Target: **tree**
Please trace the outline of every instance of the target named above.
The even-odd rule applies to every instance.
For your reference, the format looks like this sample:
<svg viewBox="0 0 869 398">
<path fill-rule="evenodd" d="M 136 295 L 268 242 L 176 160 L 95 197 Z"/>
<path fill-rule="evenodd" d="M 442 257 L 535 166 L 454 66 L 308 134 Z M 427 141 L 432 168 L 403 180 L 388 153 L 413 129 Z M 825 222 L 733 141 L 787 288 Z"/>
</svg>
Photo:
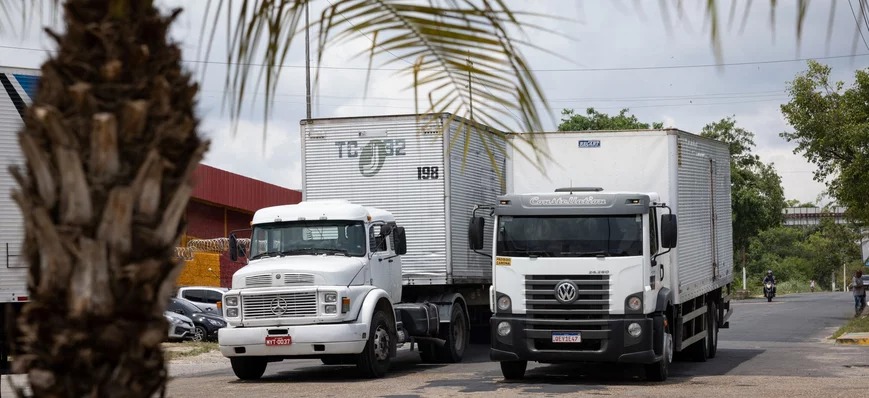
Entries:
<svg viewBox="0 0 869 398">
<path fill-rule="evenodd" d="M 722 141 L 728 145 L 731 155 L 731 194 L 734 249 L 741 250 L 747 247 L 750 239 L 764 230 L 781 224 L 782 211 L 785 206 L 784 193 L 780 178 L 773 165 L 764 164 L 751 150 L 754 146 L 753 133 L 737 126 L 735 117 L 728 117 L 706 125 L 701 132 L 702 136 Z"/>
<path fill-rule="evenodd" d="M 844 82 L 830 82 L 830 68 L 815 61 L 808 61 L 808 70 L 797 75 L 795 79 L 788 83 L 789 102 L 781 106 L 782 113 L 795 131 L 780 133 L 786 140 L 798 144 L 795 153 L 800 153 L 819 168 L 814 173 L 815 180 L 822 182 L 828 180 L 827 187 L 830 194 L 842 206 L 846 207 L 848 215 L 864 223 L 869 223 L 869 171 L 869 101 L 869 69 L 856 71 L 854 85 L 844 90 Z"/>
<path fill-rule="evenodd" d="M 209 146 L 197 132 L 198 120 L 194 110 L 198 87 L 181 65 L 181 48 L 167 40 L 167 31 L 181 10 L 163 16 L 151 0 L 64 0 L 64 33 L 47 32 L 58 43 L 58 51 L 43 66 L 39 90 L 25 116 L 19 142 L 26 159 L 24 170 L 12 170 L 20 188 L 13 194 L 25 218 L 23 257 L 28 264 L 30 300 L 10 332 L 19 338 L 22 350 L 15 353 L 14 371 L 27 374 L 34 396 L 98 396 L 151 397 L 166 384 L 166 372 L 161 345 L 167 326 L 162 314 L 181 268 L 172 255 L 183 230 L 182 215 L 192 190 L 191 174 Z M 319 19 L 319 54 L 333 42 L 362 36 L 375 38 L 368 56 L 397 51 L 417 61 L 403 70 L 414 77 L 414 88 L 433 87 L 427 112 L 468 113 L 468 96 L 464 87 L 469 72 L 478 76 L 472 95 L 498 104 L 493 108 L 476 107 L 473 121 L 501 125 L 498 113 L 521 115 L 521 130 L 542 131 L 535 102 L 546 101 L 508 29 L 524 25 L 499 1 L 417 5 L 399 1 L 333 0 Z M 244 1 L 240 10 L 220 7 L 219 12 L 238 13 L 227 61 L 234 72 L 227 79 L 233 119 L 240 111 L 248 79 L 261 76 L 249 68 L 263 56 L 266 101 L 272 98 L 283 63 L 308 1 Z M 0 11 L 7 12 L 19 2 L 3 2 Z M 379 34 L 390 35 L 378 43 Z"/>
<path fill-rule="evenodd" d="M 811 208 L 815 208 L 820 207 L 815 204 L 816 203 L 810 202 L 802 202 L 797 199 L 790 199 L 786 201 L 786 207 L 794 207 Z"/>
<path fill-rule="evenodd" d="M 564 109 L 561 114 L 567 118 L 562 118 L 561 122 L 558 127 L 558 131 L 611 130 L 659 129 L 663 128 L 663 122 L 654 122 L 651 124 L 639 122 L 636 116 L 627 114 L 628 110 L 627 108 L 621 110 L 617 116 L 610 116 L 604 113 L 601 113 L 590 107 L 586 109 L 586 115 L 576 114 L 574 110 L 570 109 Z"/>
</svg>

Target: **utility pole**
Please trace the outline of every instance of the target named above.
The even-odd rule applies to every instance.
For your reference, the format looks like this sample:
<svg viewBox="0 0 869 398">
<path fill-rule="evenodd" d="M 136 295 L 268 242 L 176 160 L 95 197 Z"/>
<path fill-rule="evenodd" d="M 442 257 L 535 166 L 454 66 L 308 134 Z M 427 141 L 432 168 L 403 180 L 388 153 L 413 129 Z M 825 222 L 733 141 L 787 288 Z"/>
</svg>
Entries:
<svg viewBox="0 0 869 398">
<path fill-rule="evenodd" d="M 469 50 L 468 55 L 467 63 L 469 67 L 468 74 L 468 81 L 470 109 L 470 118 L 473 122 L 474 119 L 473 114 L 473 100 L 472 81 L 472 77 L 471 70 L 473 63 L 470 59 L 470 52 Z"/>
<path fill-rule="evenodd" d="M 311 105 L 311 92 L 310 69 L 310 54 L 309 13 L 310 1 L 307 1 L 305 7 L 305 24 L 306 22 L 305 32 L 306 46 L 305 44 L 306 56 L 306 114 L 309 121 L 312 118 Z"/>
<path fill-rule="evenodd" d="M 747 279 L 745 263 L 745 248 L 743 245 L 742 250 L 742 255 L 743 275 L 743 290 L 747 290 Z"/>
</svg>

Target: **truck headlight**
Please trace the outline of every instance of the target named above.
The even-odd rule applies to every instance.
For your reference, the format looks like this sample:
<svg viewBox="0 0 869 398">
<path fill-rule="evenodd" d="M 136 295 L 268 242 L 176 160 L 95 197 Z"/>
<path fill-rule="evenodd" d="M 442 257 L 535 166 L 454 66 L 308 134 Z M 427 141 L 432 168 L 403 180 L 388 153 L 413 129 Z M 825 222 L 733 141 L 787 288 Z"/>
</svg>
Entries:
<svg viewBox="0 0 869 398">
<path fill-rule="evenodd" d="M 628 301 L 628 305 L 630 309 L 636 311 L 640 310 L 642 306 L 642 302 L 640 298 L 636 297 L 630 297 Z"/>
<path fill-rule="evenodd" d="M 326 305 L 325 308 L 325 313 L 328 314 L 336 314 L 337 312 L 337 310 L 336 305 L 332 304 L 333 305 Z"/>
<path fill-rule="evenodd" d="M 229 318 L 233 318 L 238 317 L 239 311 L 237 308 L 227 308 L 226 311 L 226 316 Z"/>
<path fill-rule="evenodd" d="M 511 306 L 511 301 L 509 297 L 505 295 L 502 295 L 502 296 L 498 298 L 497 305 L 499 310 L 504 311 L 508 310 Z"/>
<path fill-rule="evenodd" d="M 238 296 L 232 295 L 234 296 L 225 296 L 223 300 L 226 306 L 237 306 L 238 304 Z"/>
<path fill-rule="evenodd" d="M 335 292 L 327 292 L 324 297 L 324 301 L 327 303 L 332 303 L 337 302 L 337 293 Z"/>
</svg>

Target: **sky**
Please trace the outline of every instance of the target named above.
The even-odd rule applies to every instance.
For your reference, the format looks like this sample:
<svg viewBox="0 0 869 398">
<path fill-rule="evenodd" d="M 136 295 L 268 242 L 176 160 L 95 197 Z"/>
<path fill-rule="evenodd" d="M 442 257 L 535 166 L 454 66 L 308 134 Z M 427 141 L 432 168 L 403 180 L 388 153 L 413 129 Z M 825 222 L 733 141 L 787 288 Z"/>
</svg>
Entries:
<svg viewBox="0 0 869 398">
<path fill-rule="evenodd" d="M 733 25 L 728 24 L 731 2 L 718 0 L 722 59 L 716 59 L 710 39 L 703 1 L 687 2 L 681 19 L 676 18 L 675 7 L 668 8 L 669 23 L 657 1 L 552 0 L 505 0 L 510 8 L 560 17 L 530 20 L 560 34 L 528 30 L 528 41 L 560 56 L 526 47 L 522 50 L 551 107 L 543 122 L 546 130 L 555 131 L 563 107 L 583 112 L 589 106 L 610 114 L 626 107 L 643 122 L 663 121 L 665 125 L 698 134 L 706 124 L 734 115 L 739 125 L 755 134 L 755 152 L 766 162 L 772 162 L 781 176 L 786 198 L 815 203 L 825 185 L 812 179 L 816 167 L 794 152 L 795 145 L 780 138 L 779 133 L 792 130 L 780 112 L 780 105 L 787 102 L 786 83 L 806 68 L 805 58 L 815 58 L 832 67 L 833 78 L 851 85 L 855 70 L 869 67 L 869 48 L 858 35 L 854 18 L 847 1 L 836 1 L 829 41 L 830 1 L 813 1 L 809 5 L 800 43 L 796 37 L 796 1 L 779 2 L 775 10 L 775 28 L 771 27 L 769 1 L 754 1 L 741 30 L 746 2 L 738 2 Z M 213 27 L 217 34 L 203 75 L 205 55 L 200 34 L 208 2 L 204 1 L 157 0 L 164 9 L 185 6 L 171 33 L 184 50 L 185 67 L 195 72 L 202 88 L 199 105 L 201 132 L 213 141 L 203 163 L 289 188 L 301 189 L 299 121 L 305 118 L 305 68 L 304 35 L 294 40 L 282 72 L 265 136 L 263 95 L 249 96 L 235 132 L 222 105 L 227 71 L 225 38 L 228 28 L 224 17 L 214 26 L 209 17 L 206 32 Z M 371 47 L 370 38 L 362 37 L 328 48 L 321 64 L 319 85 L 314 98 L 313 117 L 359 116 L 414 113 L 412 79 L 395 76 L 395 71 L 375 68 L 394 55 L 377 56 L 366 93 L 365 86 L 367 59 L 352 56 Z M 5 30 L 0 36 L 0 66 L 37 68 L 54 44 L 39 31 L 35 20 L 28 29 Z M 316 19 L 331 0 L 316 0 L 311 8 L 311 19 Z M 312 31 L 312 52 L 317 50 L 316 31 Z M 402 67 L 413 60 L 399 61 L 389 67 Z M 709 67 L 720 62 L 728 65 Z"/>
</svg>

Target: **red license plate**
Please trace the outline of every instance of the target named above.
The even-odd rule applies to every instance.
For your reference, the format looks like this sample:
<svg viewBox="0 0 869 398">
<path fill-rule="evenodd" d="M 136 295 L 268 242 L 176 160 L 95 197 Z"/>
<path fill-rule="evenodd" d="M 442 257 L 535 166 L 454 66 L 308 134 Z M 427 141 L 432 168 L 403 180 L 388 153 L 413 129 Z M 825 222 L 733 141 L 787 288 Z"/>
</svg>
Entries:
<svg viewBox="0 0 869 398">
<path fill-rule="evenodd" d="M 267 336 L 265 340 L 266 346 L 284 346 L 292 344 L 292 340 L 291 336 Z"/>
</svg>

